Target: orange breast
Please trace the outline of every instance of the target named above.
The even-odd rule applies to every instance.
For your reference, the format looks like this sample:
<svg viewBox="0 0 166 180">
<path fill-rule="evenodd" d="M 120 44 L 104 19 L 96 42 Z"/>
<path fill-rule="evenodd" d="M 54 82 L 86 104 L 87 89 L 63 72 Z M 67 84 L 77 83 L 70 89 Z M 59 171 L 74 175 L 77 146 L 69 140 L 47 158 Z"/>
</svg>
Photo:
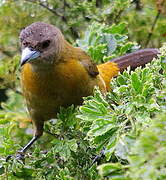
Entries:
<svg viewBox="0 0 166 180">
<path fill-rule="evenodd" d="M 92 94 L 94 86 L 99 84 L 100 79 L 90 77 L 90 76 L 80 62 L 75 60 L 71 60 L 64 63 L 60 63 L 51 68 L 46 71 L 37 72 L 33 71 L 32 64 L 27 64 L 23 67 L 22 72 L 22 81 L 23 91 L 26 99 L 30 105 L 34 108 L 43 109 L 47 104 L 48 110 L 52 108 L 56 108 L 60 106 L 67 106 L 73 104 L 81 104 L 83 96 L 87 96 Z"/>
</svg>

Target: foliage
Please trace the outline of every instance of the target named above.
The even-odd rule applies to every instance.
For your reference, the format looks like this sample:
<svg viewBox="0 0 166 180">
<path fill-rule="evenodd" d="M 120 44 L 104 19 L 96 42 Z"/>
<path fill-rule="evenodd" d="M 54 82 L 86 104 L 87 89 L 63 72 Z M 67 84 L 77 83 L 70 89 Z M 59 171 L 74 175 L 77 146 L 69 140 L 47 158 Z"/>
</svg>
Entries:
<svg viewBox="0 0 166 180">
<path fill-rule="evenodd" d="M 166 125 L 166 118 L 165 114 L 158 116 L 153 120 L 149 126 L 140 136 L 133 147 L 132 146 L 131 152 L 129 157 L 130 167 L 130 177 L 136 180 L 139 179 L 152 179 L 150 180 L 157 179 L 162 179 L 164 180 L 166 177 L 166 168 L 165 170 L 166 162 L 162 160 L 164 160 L 166 153 L 165 148 L 166 150 L 166 143 L 165 139 L 166 133 L 165 129 Z"/>
<path fill-rule="evenodd" d="M 126 23 L 123 22 L 117 25 L 114 24 L 111 26 L 106 25 L 98 23 L 93 23 L 90 27 L 85 33 L 85 37 L 82 39 L 77 40 L 76 44 L 83 49 L 89 53 L 89 54 L 96 63 L 100 63 L 105 62 L 117 56 L 120 56 L 126 53 L 132 52 L 133 51 L 139 48 L 139 47 L 136 43 L 128 42 Z"/>
<path fill-rule="evenodd" d="M 154 179 L 160 177 L 164 179 L 165 176 L 164 171 L 165 161 L 161 161 L 165 151 L 165 147 L 162 138 L 164 135 L 164 124 L 162 127 L 163 118 L 159 121 L 154 120 L 156 114 L 164 113 L 166 108 L 165 101 L 165 96 L 166 88 L 165 84 L 166 78 L 166 67 L 165 63 L 166 51 L 165 45 L 161 50 L 161 54 L 143 69 L 138 68 L 132 73 L 129 69 L 121 74 L 111 82 L 112 91 L 105 96 L 96 88 L 94 92 L 94 96 L 86 97 L 82 106 L 78 108 L 72 106 L 66 109 L 62 108 L 57 117 L 57 119 L 53 119 L 45 125 L 45 131 L 49 131 L 55 136 L 44 135 L 36 144 L 26 156 L 25 164 L 12 157 L 9 162 L 5 162 L 5 157 L 15 153 L 21 145 L 25 144 L 30 138 L 31 126 L 27 125 L 29 121 L 25 114 L 25 110 L 22 106 L 22 96 L 10 90 L 8 93 L 10 93 L 8 102 L 3 104 L 3 110 L 1 110 L 0 127 L 0 136 L 1 142 L 0 153 L 1 157 L 0 162 L 0 175 L 2 179 L 17 179 L 19 178 L 26 179 L 102 179 L 106 178 L 113 179 L 133 179 L 133 173 L 137 168 L 138 170 L 134 177 L 138 179 L 144 177 L 142 171 L 147 172 L 146 168 L 152 167 L 146 174 L 149 178 L 153 175 Z M 103 26 L 103 31 L 108 29 L 118 29 L 119 26 L 110 26 L 112 27 Z M 148 138 L 142 138 L 149 133 L 153 137 L 150 141 Z M 119 44 L 114 52 L 118 54 L 121 48 Z M 143 170 L 139 171 L 141 163 L 145 163 Z M 153 174 L 153 169 L 159 168 L 156 175 Z M 155 159 L 151 162 L 150 156 L 155 154 Z M 161 147 L 154 145 L 161 140 Z M 144 148 L 148 148 L 146 157 L 145 159 Z M 116 33 L 122 37 L 121 30 Z M 161 135 L 157 128 L 161 128 Z M 95 43 L 90 46 L 94 49 Z M 147 146 L 151 141 L 154 143 Z M 136 161 L 138 157 L 141 162 Z M 97 31 L 94 27 L 94 33 Z M 94 59 L 98 57 L 97 53 Z M 104 156 L 100 154 L 103 152 Z"/>
</svg>

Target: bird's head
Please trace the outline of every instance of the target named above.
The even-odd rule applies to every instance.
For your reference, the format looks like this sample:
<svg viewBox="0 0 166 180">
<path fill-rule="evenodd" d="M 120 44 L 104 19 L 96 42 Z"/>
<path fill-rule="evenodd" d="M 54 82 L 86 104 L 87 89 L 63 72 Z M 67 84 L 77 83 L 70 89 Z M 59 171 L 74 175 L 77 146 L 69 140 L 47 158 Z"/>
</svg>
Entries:
<svg viewBox="0 0 166 180">
<path fill-rule="evenodd" d="M 54 26 L 52 25 L 41 22 L 37 22 L 28 26 L 24 29 L 22 30 L 20 34 L 20 38 L 22 50 L 21 65 L 23 65 L 28 62 L 31 63 L 39 63 L 50 64 L 54 62 L 58 57 L 60 53 L 63 48 L 63 43 L 64 39 L 62 34 L 60 30 Z"/>
</svg>

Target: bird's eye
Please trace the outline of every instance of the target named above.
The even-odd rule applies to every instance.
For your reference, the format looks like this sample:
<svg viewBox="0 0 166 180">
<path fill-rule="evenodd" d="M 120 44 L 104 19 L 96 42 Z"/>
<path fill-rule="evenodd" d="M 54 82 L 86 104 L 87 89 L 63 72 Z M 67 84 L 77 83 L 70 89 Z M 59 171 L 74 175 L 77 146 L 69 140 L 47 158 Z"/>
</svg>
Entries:
<svg viewBox="0 0 166 180">
<path fill-rule="evenodd" d="M 27 46 L 27 42 L 23 42 L 23 46 Z"/>
<path fill-rule="evenodd" d="M 50 43 L 50 40 L 47 40 L 42 43 L 42 48 L 44 49 L 48 47 Z"/>
</svg>

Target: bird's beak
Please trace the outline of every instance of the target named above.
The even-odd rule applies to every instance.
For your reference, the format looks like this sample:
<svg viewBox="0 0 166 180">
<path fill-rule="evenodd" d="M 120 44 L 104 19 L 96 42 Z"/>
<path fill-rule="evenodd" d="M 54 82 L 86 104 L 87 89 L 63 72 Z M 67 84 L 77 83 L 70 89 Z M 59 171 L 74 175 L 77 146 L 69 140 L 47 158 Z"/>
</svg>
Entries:
<svg viewBox="0 0 166 180">
<path fill-rule="evenodd" d="M 30 48 L 26 47 L 27 48 L 23 49 L 22 53 L 21 62 L 21 66 L 22 66 L 26 63 L 33 59 L 35 59 L 39 57 L 40 56 L 40 52 L 35 50 L 31 50 Z"/>
</svg>

